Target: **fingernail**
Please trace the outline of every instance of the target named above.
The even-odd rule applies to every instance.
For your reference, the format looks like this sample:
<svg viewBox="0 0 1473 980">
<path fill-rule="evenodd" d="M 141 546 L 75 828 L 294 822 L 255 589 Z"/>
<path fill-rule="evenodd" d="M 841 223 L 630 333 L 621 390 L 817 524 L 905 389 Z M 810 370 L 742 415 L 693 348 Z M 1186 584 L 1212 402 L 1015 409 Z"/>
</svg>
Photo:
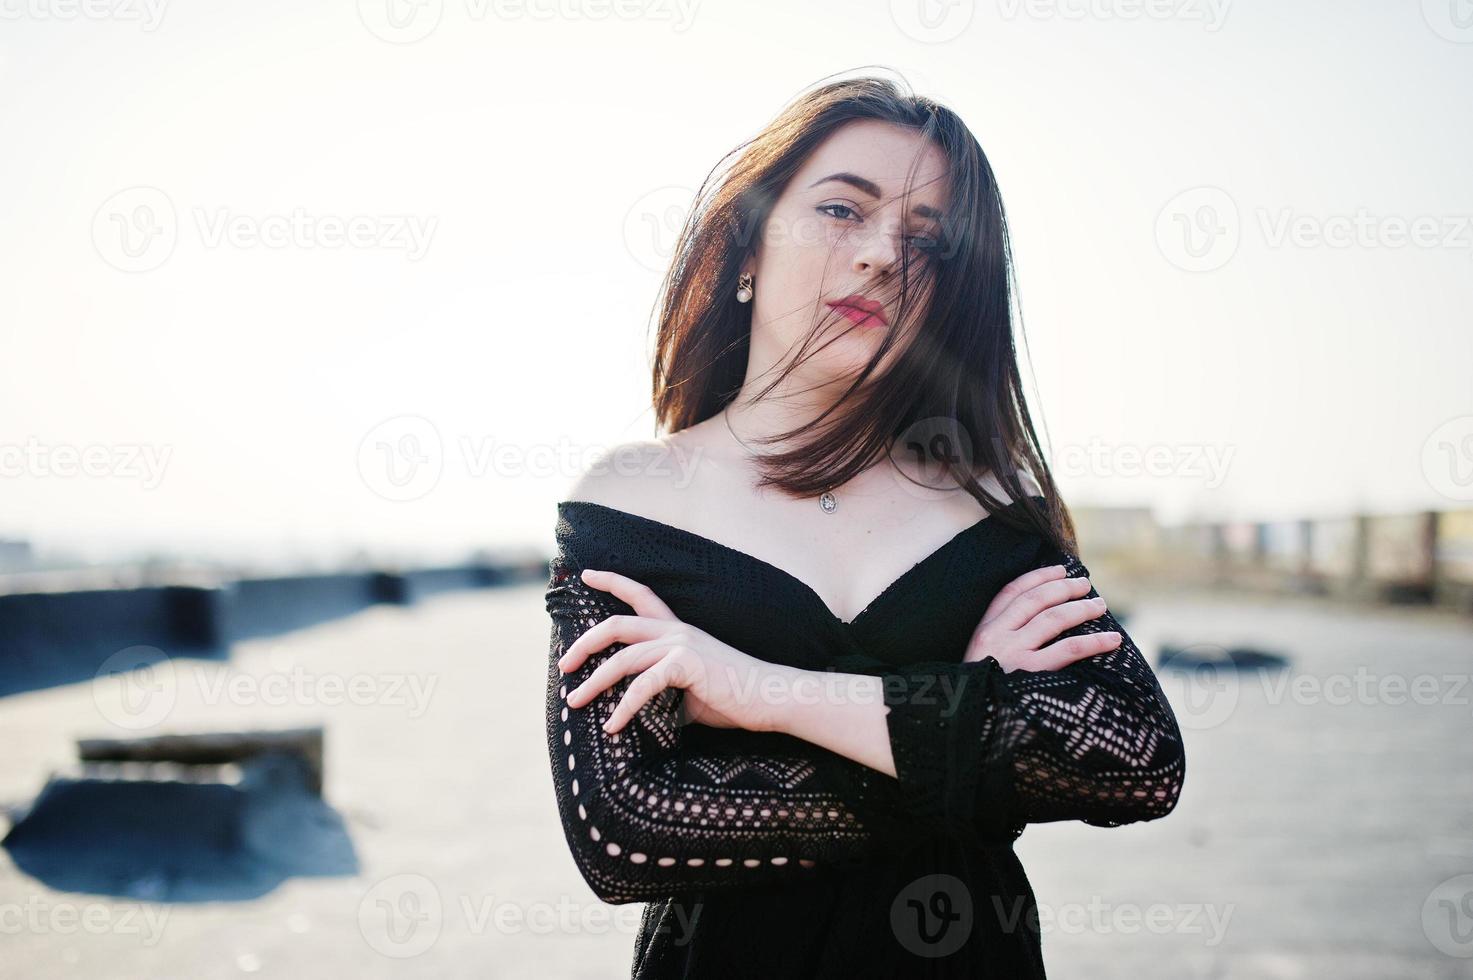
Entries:
<svg viewBox="0 0 1473 980">
<path fill-rule="evenodd" d="M 1103 608 L 1105 607 L 1105 600 L 1101 597 L 1097 597 L 1091 600 L 1091 601 L 1096 607 Z"/>
<path fill-rule="evenodd" d="M 598 570 L 588 569 L 584 569 L 582 573 L 580 573 L 584 576 L 595 575 L 601 574 Z"/>
</svg>

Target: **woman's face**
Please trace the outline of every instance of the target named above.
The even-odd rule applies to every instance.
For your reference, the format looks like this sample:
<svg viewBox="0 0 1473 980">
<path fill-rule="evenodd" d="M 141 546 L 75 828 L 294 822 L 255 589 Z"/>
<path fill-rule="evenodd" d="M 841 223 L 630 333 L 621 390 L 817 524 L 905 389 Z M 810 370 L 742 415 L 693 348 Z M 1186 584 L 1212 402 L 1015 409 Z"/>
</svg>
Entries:
<svg viewBox="0 0 1473 980">
<path fill-rule="evenodd" d="M 814 386 L 852 378 L 873 355 L 886 331 L 903 331 L 875 371 L 882 374 L 901 348 L 901 339 L 923 322 L 929 299 L 928 268 L 933 248 L 941 243 L 942 215 L 948 195 L 947 162 L 941 150 L 914 131 L 879 120 L 856 120 L 835 130 L 810 156 L 774 204 L 754 254 L 742 270 L 753 274 L 753 352 L 769 363 L 780 363 L 819 324 L 824 324 L 808 350 L 814 352 L 795 376 Z M 907 260 L 907 323 L 901 325 L 897 312 L 902 262 Z M 874 309 L 868 317 L 844 300 Z M 909 200 L 901 199 L 913 167 Z"/>
</svg>

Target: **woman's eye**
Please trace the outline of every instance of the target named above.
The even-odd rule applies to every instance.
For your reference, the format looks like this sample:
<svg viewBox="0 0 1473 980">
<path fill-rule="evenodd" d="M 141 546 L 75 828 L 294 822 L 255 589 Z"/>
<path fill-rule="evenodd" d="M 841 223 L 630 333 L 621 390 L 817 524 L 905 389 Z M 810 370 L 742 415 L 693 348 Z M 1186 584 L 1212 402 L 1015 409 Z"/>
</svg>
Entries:
<svg viewBox="0 0 1473 980">
<path fill-rule="evenodd" d="M 937 237 L 926 235 L 913 235 L 906 237 L 912 247 L 928 255 L 934 255 L 940 253 L 945 246 Z M 850 206 L 840 203 L 830 203 L 818 206 L 816 210 L 836 218 L 845 219 L 852 217 L 857 218 L 857 212 Z"/>
<path fill-rule="evenodd" d="M 855 215 L 854 210 L 847 205 L 836 203 L 818 206 L 817 210 L 821 212 L 829 214 L 834 217 L 844 217 L 844 215 L 834 214 L 830 209 L 837 209 L 846 212 L 850 215 Z"/>
</svg>

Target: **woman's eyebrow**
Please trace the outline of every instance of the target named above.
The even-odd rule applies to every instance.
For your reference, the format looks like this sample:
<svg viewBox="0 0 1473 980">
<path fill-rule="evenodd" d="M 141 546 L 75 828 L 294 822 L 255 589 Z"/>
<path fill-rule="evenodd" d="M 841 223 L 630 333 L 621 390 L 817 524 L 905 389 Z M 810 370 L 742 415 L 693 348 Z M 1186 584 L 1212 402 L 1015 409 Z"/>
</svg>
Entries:
<svg viewBox="0 0 1473 980">
<path fill-rule="evenodd" d="M 829 181 L 836 181 L 848 184 L 874 198 L 883 196 L 880 187 L 870 180 L 849 172 L 839 172 L 817 180 L 808 186 L 812 188 Z M 928 205 L 921 204 L 912 208 L 912 213 L 922 217 L 941 220 L 944 215 L 941 211 Z"/>
</svg>

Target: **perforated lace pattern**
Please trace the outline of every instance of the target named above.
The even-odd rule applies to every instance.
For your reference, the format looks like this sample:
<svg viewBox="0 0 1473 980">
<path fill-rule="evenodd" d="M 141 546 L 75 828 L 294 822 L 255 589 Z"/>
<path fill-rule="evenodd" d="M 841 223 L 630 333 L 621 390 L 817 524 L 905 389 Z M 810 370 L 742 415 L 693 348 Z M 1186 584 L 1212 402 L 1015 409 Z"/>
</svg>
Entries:
<svg viewBox="0 0 1473 980">
<path fill-rule="evenodd" d="M 1142 653 L 1109 611 L 1063 635 L 1118 630 L 1124 639 L 1118 648 L 1053 671 L 1004 671 L 993 657 L 972 663 L 933 661 L 897 666 L 866 653 L 836 656 L 831 669 L 883 676 L 888 728 L 897 771 L 895 778 L 814 747 L 811 753 L 702 755 L 682 747 L 679 690 L 666 690 L 645 706 L 618 734 L 601 729 L 631 682 L 625 677 L 578 710 L 567 706 L 566 696 L 623 643 L 595 652 L 579 670 L 564 676 L 555 662 L 580 635 L 609 616 L 632 611 L 618 598 L 584 583 L 570 546 L 574 530 L 561 522 L 545 603 L 552 620 L 545 723 L 556 795 L 567 841 L 581 873 L 602 900 L 618 904 L 715 888 L 743 887 L 807 876 L 819 864 L 845 865 L 931 833 L 979 844 L 1012 843 L 1027 823 L 1075 819 L 1101 827 L 1159 818 L 1173 810 L 1182 789 L 1185 762 L 1178 722 Z M 1081 561 L 1041 540 L 1034 567 L 1064 563 L 1071 578 L 1090 574 Z M 611 511 L 577 533 L 624 534 Z"/>
</svg>

